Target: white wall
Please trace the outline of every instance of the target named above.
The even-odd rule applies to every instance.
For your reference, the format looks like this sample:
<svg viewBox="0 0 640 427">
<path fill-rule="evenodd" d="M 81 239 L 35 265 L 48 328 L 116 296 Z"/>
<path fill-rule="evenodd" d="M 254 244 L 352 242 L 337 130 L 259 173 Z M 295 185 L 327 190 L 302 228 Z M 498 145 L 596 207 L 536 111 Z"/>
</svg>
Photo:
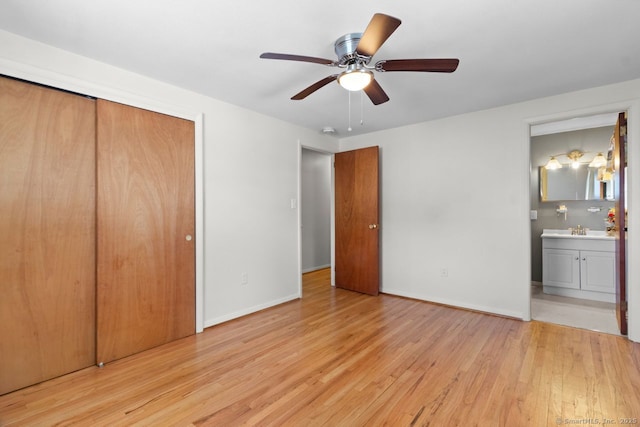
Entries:
<svg viewBox="0 0 640 427">
<path fill-rule="evenodd" d="M 191 119 L 205 118 L 196 123 L 204 142 L 196 154 L 196 167 L 202 178 L 203 187 L 196 188 L 199 214 L 205 225 L 196 234 L 200 247 L 197 262 L 201 292 L 198 296 L 202 318 L 200 322 L 208 326 L 300 296 L 299 229 L 299 214 L 297 209 L 291 209 L 291 199 L 298 199 L 299 190 L 300 144 L 329 151 L 337 150 L 337 141 L 333 138 L 191 92 L 4 32 L 0 30 L 0 73 L 65 89 Z M 249 283 L 241 287 L 241 274 L 247 272 Z"/>
<path fill-rule="evenodd" d="M 301 248 L 302 254 L 302 273 L 330 266 L 331 262 L 331 200 L 332 196 L 331 189 L 331 164 L 332 158 L 329 154 L 303 149 L 301 167 L 301 222 L 302 244 Z"/>
<path fill-rule="evenodd" d="M 530 259 L 529 178 L 529 124 L 605 112 L 629 111 L 629 163 L 631 173 L 629 177 L 629 260 L 639 259 L 640 251 L 639 215 L 640 206 L 640 79 L 629 82 L 516 104 L 344 139 L 340 140 L 340 150 L 346 150 L 376 145 L 380 146 L 381 166 L 381 226 L 382 288 L 383 292 L 529 319 Z M 640 265 L 629 262 L 630 338 L 640 342 Z M 441 277 L 441 269 L 448 269 L 448 277 Z"/>
</svg>

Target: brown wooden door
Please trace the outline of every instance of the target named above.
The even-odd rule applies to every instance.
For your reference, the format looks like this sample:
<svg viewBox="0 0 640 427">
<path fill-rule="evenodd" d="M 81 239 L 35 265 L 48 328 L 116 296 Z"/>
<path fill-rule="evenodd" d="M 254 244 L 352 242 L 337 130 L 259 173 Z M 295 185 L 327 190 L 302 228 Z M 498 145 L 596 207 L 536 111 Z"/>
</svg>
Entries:
<svg viewBox="0 0 640 427">
<path fill-rule="evenodd" d="M 378 146 L 339 153 L 335 155 L 335 262 L 335 284 L 338 287 L 377 296 L 379 290 L 379 190 L 378 167 L 379 152 Z"/>
<path fill-rule="evenodd" d="M 0 78 L 0 394 L 14 390 L 95 364 L 95 101 L 88 98 L 6 78 Z"/>
<path fill-rule="evenodd" d="M 626 227 L 625 208 L 626 204 L 625 200 L 626 196 L 625 191 L 625 170 L 627 165 L 626 158 L 626 130 L 627 126 L 625 113 L 619 113 L 614 133 L 615 145 L 614 154 L 615 176 L 615 195 L 616 225 L 618 232 L 616 240 L 616 315 L 621 335 L 627 335 L 627 308 L 626 285 Z"/>
<path fill-rule="evenodd" d="M 98 99 L 97 111 L 97 363 L 109 362 L 195 333 L 194 170 L 194 122 Z"/>
</svg>

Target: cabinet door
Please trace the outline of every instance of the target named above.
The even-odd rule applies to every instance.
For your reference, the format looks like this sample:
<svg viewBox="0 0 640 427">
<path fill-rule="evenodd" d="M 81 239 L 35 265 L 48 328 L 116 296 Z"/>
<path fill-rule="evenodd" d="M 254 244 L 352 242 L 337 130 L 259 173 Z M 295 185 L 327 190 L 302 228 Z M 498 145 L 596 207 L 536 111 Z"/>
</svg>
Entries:
<svg viewBox="0 0 640 427">
<path fill-rule="evenodd" d="M 615 293 L 615 254 L 611 252 L 589 251 L 580 251 L 581 267 L 581 288 L 585 290 L 611 293 Z"/>
<path fill-rule="evenodd" d="M 579 251 L 575 250 L 553 249 L 545 249 L 543 253 L 543 285 L 548 286 L 560 287 L 574 289 L 580 289 L 580 270 Z"/>
<path fill-rule="evenodd" d="M 95 101 L 88 98 L 6 78 L 0 78 L 0 394 L 93 365 L 95 356 Z"/>
</svg>

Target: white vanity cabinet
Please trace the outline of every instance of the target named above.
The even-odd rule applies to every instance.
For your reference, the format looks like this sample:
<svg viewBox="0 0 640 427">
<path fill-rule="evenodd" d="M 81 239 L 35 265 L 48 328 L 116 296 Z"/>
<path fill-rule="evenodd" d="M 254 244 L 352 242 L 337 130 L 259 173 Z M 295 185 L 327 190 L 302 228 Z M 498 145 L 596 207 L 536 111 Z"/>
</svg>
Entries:
<svg viewBox="0 0 640 427">
<path fill-rule="evenodd" d="M 580 280 L 580 251 L 576 250 L 549 248 L 543 248 L 543 285 L 545 289 L 550 286 L 571 289 L 580 289 L 581 285 Z"/>
<path fill-rule="evenodd" d="M 542 235 L 543 243 L 543 293 L 608 302 L 615 302 L 615 243 L 614 238 L 601 234 L 582 236 L 573 236 L 568 233 L 553 233 L 546 230 Z"/>
</svg>

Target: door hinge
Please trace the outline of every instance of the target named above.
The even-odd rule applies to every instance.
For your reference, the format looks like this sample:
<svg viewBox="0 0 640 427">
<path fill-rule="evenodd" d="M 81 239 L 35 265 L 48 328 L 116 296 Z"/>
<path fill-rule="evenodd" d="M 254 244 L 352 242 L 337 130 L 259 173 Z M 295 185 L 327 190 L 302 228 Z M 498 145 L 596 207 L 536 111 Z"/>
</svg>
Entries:
<svg viewBox="0 0 640 427">
<path fill-rule="evenodd" d="M 621 301 L 620 306 L 621 310 L 625 312 L 626 313 L 628 313 L 628 302 L 626 301 Z"/>
</svg>

